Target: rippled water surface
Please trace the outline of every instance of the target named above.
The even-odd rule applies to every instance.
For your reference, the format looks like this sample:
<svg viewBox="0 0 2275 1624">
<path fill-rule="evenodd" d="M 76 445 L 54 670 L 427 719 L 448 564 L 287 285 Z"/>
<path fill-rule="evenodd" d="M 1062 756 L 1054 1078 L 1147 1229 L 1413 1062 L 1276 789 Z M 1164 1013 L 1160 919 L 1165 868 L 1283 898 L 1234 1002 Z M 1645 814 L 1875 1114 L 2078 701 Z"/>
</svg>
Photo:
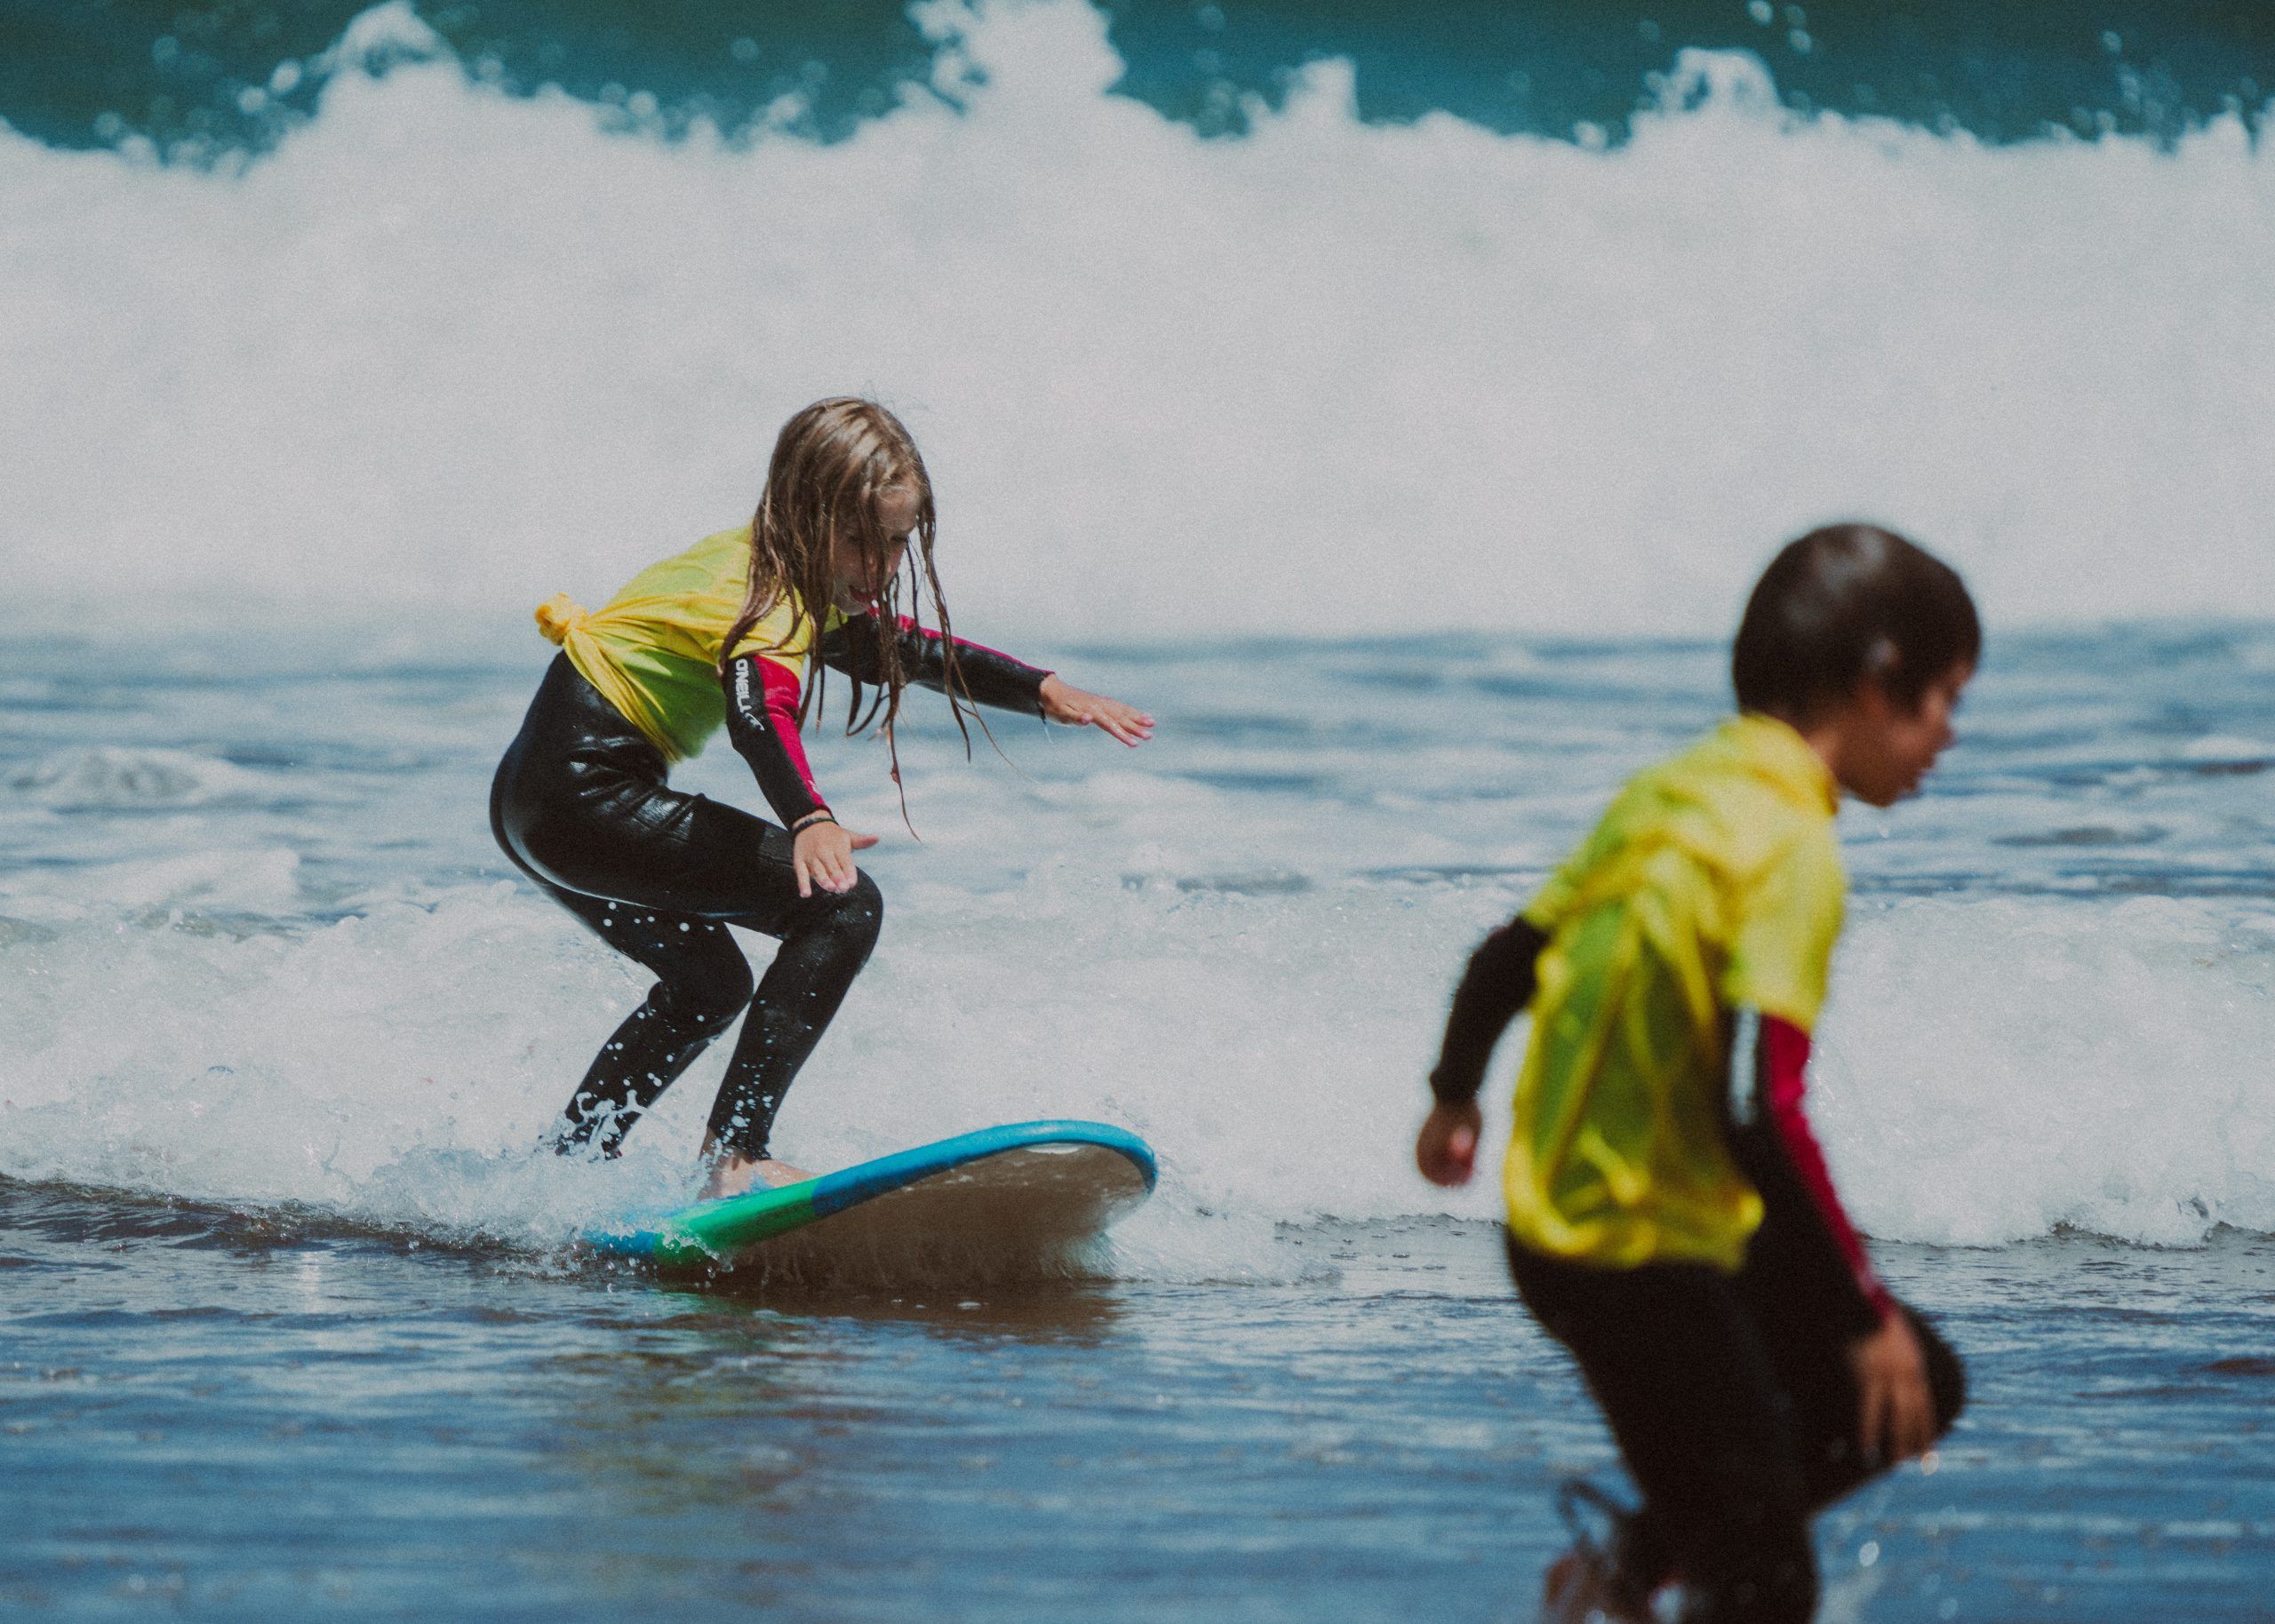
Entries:
<svg viewBox="0 0 2275 1624">
<path fill-rule="evenodd" d="M 1290 1278 L 1239 1283 L 1109 1282 L 1025 1291 L 754 1303 L 312 1224 L 12 1186 L 0 1193 L 0 1247 L 11 1324 L 0 1408 L 10 1460 L 0 1597 L 31 1616 L 535 1619 L 757 1615 L 799 1620 L 1525 1620 L 1538 1570 L 1561 1545 L 1547 1493 L 1560 1474 L 1607 1469 L 1609 1449 L 1571 1374 L 1509 1299 L 1490 1226 L 1436 1220 L 1290 1229 L 1278 1241 Z M 1975 1410 L 1928 1476 L 1912 1469 L 1829 1514 L 1820 1527 L 1831 1619 L 2237 1620 L 2261 1617 L 2275 1507 L 2268 1475 L 2275 1252 L 2262 1239 L 2226 1235 L 2205 1250 L 2151 1253 L 2066 1238 L 1992 1252 L 1885 1249 L 1897 1289 L 1933 1304 L 1972 1364 Z"/>
</svg>

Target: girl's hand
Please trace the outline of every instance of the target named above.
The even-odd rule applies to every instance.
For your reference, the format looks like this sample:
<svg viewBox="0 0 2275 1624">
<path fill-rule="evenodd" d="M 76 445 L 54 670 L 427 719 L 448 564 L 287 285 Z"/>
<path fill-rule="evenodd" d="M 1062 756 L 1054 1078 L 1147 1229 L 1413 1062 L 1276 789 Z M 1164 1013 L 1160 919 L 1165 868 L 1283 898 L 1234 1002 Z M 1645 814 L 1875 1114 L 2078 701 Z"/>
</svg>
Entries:
<svg viewBox="0 0 2275 1624">
<path fill-rule="evenodd" d="M 1044 714 L 1050 720 L 1068 725 L 1095 726 L 1132 748 L 1150 738 L 1155 724 L 1153 717 L 1120 701 L 1076 689 L 1052 675 L 1045 677 L 1039 691 Z"/>
<path fill-rule="evenodd" d="M 1878 1330 L 1850 1343 L 1849 1357 L 1859 1390 L 1859 1438 L 1866 1460 L 1892 1463 L 1923 1454 L 1935 1443 L 1935 1415 L 1922 1351 L 1907 1319 L 1900 1310 L 1890 1310 Z"/>
<path fill-rule="evenodd" d="M 1476 1150 L 1481 1129 L 1481 1111 L 1474 1101 L 1461 1105 L 1436 1104 L 1418 1133 L 1415 1154 L 1417 1166 L 1426 1179 L 1441 1186 L 1457 1187 L 1466 1183 L 1473 1174 Z"/>
<path fill-rule="evenodd" d="M 794 836 L 794 865 L 801 898 L 810 897 L 815 883 L 834 893 L 842 893 L 851 888 L 859 876 L 850 856 L 853 851 L 876 846 L 879 837 L 850 832 L 833 822 L 825 820 L 805 824 Z"/>
</svg>

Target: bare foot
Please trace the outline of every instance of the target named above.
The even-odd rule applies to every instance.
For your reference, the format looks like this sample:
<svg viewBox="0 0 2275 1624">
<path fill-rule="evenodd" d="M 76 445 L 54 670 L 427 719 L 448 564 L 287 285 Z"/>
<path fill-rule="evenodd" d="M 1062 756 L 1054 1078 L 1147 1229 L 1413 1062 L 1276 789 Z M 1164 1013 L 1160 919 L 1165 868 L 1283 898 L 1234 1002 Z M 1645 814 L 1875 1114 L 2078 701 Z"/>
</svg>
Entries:
<svg viewBox="0 0 2275 1624">
<path fill-rule="evenodd" d="M 706 1201 L 744 1194 L 757 1186 L 778 1188 L 807 1180 L 815 1175 L 775 1158 L 749 1159 L 730 1152 L 711 1161 L 709 1176 L 698 1199 Z"/>
</svg>

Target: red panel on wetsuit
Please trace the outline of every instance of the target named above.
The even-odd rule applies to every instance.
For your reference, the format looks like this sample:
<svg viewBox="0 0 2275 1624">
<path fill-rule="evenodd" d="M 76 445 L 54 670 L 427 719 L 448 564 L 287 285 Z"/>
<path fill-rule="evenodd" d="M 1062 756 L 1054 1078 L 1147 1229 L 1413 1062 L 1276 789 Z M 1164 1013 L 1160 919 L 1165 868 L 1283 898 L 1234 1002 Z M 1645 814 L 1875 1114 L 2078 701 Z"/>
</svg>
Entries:
<svg viewBox="0 0 2275 1624">
<path fill-rule="evenodd" d="M 765 706 L 781 746 L 802 784 L 818 806 L 826 806 L 817 787 L 802 744 L 799 719 L 802 688 L 800 678 L 786 666 L 772 659 L 761 657 L 755 662 L 762 679 Z"/>
<path fill-rule="evenodd" d="M 1759 1032 L 1768 1085 L 1768 1105 L 1779 1139 L 1866 1297 L 1883 1316 L 1890 1311 L 1894 1302 L 1872 1269 L 1864 1244 L 1848 1218 L 1835 1191 L 1824 1156 L 1803 1110 L 1807 1064 L 1811 1050 L 1811 1037 L 1800 1028 L 1776 1016 L 1762 1015 Z"/>
</svg>

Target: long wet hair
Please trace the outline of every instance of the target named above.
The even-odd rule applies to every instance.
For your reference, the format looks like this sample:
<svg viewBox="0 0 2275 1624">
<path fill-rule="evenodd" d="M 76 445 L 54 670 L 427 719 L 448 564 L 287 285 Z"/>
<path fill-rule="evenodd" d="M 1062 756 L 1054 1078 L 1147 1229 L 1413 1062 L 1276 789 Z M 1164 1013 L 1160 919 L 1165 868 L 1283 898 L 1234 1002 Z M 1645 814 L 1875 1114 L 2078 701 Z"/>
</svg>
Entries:
<svg viewBox="0 0 2275 1624">
<path fill-rule="evenodd" d="M 873 401 L 844 395 L 815 402 L 789 418 L 778 437 L 752 525 L 748 586 L 743 607 L 720 652 L 722 673 L 750 629 L 788 596 L 794 617 L 778 649 L 807 639 L 817 651 L 834 596 L 834 557 L 840 546 L 858 550 L 882 585 L 872 610 L 878 623 L 878 678 L 865 704 L 865 684 L 854 679 L 846 730 L 850 736 L 875 727 L 887 739 L 895 784 L 899 784 L 895 726 L 908 679 L 898 633 L 902 615 L 919 617 L 922 599 L 929 595 L 942 649 L 952 711 L 970 753 L 967 712 L 979 720 L 959 668 L 949 617 L 934 562 L 936 511 L 929 475 L 911 434 L 893 413 Z M 916 498 L 916 516 L 902 569 L 887 570 L 892 540 L 878 519 L 878 498 L 894 488 L 910 490 Z M 802 697 L 800 720 L 819 710 L 826 670 L 818 657 L 808 662 L 811 677 Z"/>
<path fill-rule="evenodd" d="M 1894 702 L 1915 710 L 1929 683 L 1980 657 L 1982 637 L 1976 609 L 1960 577 L 1943 561 L 1893 531 L 1868 524 L 1845 523 L 1813 530 L 1780 551 L 1753 591 L 1734 642 L 1732 680 L 1740 708 L 1804 723 L 1851 696 L 1866 681 L 1879 681 Z"/>
</svg>

